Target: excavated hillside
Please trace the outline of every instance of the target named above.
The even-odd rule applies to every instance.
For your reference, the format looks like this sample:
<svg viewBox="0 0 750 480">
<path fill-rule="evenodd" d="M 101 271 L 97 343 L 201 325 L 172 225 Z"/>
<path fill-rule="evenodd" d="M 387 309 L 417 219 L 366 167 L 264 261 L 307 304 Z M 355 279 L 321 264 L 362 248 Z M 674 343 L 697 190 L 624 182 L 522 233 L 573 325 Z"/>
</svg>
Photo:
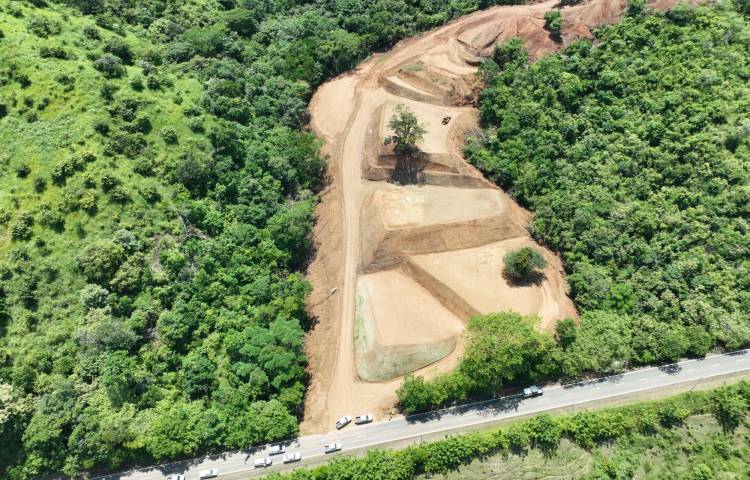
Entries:
<svg viewBox="0 0 750 480">
<path fill-rule="evenodd" d="M 376 55 L 351 72 L 320 86 L 311 104 L 311 127 L 325 141 L 324 152 L 330 156 L 328 173 L 330 182 L 317 212 L 315 243 L 318 253 L 308 272 L 315 288 L 308 303 L 317 323 L 307 339 L 311 378 L 303 426 L 305 433 L 331 430 L 333 420 L 345 414 L 373 413 L 381 418 L 392 410 L 401 376 L 411 371 L 428 376 L 454 368 L 462 351 L 461 334 L 470 316 L 508 309 L 541 317 L 540 329 L 550 329 L 558 319 L 576 316 L 559 257 L 534 242 L 527 231 L 531 215 L 460 157 L 466 135 L 477 129 L 476 110 L 472 106 L 479 87 L 476 72 L 482 58 L 491 54 L 496 44 L 520 36 L 534 59 L 581 37 L 590 37 L 593 26 L 617 21 L 626 6 L 621 0 L 594 0 L 561 9 L 566 23 L 559 40 L 543 29 L 545 12 L 559 6 L 555 0 L 533 5 L 500 7 L 476 13 L 421 36 L 399 43 L 391 52 Z M 403 165 L 383 143 L 390 117 L 397 104 L 405 104 L 427 128 L 419 161 Z M 542 253 L 549 262 L 541 283 L 511 287 L 502 276 L 504 253 L 528 244 Z M 674 5 L 676 0 L 658 0 L 650 8 L 665 9 Z"/>
</svg>

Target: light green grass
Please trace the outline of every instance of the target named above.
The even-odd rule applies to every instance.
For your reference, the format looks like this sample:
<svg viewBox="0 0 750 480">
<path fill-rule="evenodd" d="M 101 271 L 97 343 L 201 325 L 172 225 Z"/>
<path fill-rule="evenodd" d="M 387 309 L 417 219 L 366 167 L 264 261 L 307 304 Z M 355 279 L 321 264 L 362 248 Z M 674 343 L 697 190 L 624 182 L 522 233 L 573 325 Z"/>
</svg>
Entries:
<svg viewBox="0 0 750 480">
<path fill-rule="evenodd" d="M 432 475 L 432 479 L 449 480 L 481 480 L 485 479 L 512 480 L 518 479 L 531 480 L 602 478 L 595 475 L 604 472 L 611 472 L 612 478 L 657 479 L 686 479 L 693 469 L 699 469 L 701 464 L 707 466 L 716 479 L 733 479 L 748 478 L 748 459 L 750 455 L 750 432 L 745 425 L 730 434 L 723 432 L 712 415 L 690 417 L 683 427 L 661 430 L 658 435 L 634 435 L 597 448 L 589 452 L 564 439 L 557 450 L 548 456 L 534 449 L 522 454 L 498 454 L 474 462 L 446 475 Z"/>
</svg>

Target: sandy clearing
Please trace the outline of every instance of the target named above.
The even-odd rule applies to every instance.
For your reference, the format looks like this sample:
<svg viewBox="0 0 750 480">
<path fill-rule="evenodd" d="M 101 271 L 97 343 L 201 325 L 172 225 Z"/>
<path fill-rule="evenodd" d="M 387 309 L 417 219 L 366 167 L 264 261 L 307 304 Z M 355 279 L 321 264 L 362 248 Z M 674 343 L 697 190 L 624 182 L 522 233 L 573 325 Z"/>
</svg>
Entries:
<svg viewBox="0 0 750 480">
<path fill-rule="evenodd" d="M 362 272 L 397 268 L 415 280 L 417 286 L 403 286 L 401 297 L 418 298 L 423 289 L 448 310 L 465 316 L 475 309 L 505 307 L 539 313 L 550 327 L 556 319 L 576 313 L 565 294 L 566 282 L 558 267 L 548 271 L 549 289 L 543 285 L 522 290 L 492 281 L 501 247 L 488 247 L 491 255 L 478 248 L 516 237 L 532 243 L 524 229 L 531 216 L 515 204 L 491 216 L 472 220 L 424 225 L 442 209 L 466 209 L 468 218 L 486 211 L 481 201 L 463 204 L 466 189 L 491 187 L 474 168 L 458 160 L 457 174 L 440 170 L 439 162 L 419 174 L 420 182 L 430 185 L 445 185 L 440 200 L 425 194 L 429 206 L 404 205 L 405 212 L 398 214 L 398 200 L 385 213 L 392 225 L 403 224 L 398 229 L 382 229 L 383 214 L 371 208 L 370 193 L 395 187 L 385 182 L 394 166 L 378 164 L 379 155 L 376 135 L 384 131 L 384 110 L 399 102 L 408 104 L 430 128 L 422 148 L 446 162 L 460 150 L 462 130 L 442 126 L 442 117 L 465 118 L 470 109 L 462 106 L 472 102 L 478 56 L 490 54 L 495 43 L 520 35 L 533 58 L 561 47 L 542 29 L 544 12 L 557 6 L 557 0 L 537 4 L 499 7 L 475 13 L 425 34 L 401 42 L 386 54 L 374 55 L 353 72 L 326 83 L 317 90 L 310 105 L 312 130 L 325 140 L 324 153 L 330 155 L 328 174 L 330 183 L 318 208 L 314 242 L 319 251 L 307 271 L 314 287 L 308 303 L 311 315 L 318 321 L 306 340 L 311 380 L 305 404 L 304 434 L 330 430 L 336 417 L 370 411 L 380 418 L 392 408 L 399 379 L 369 383 L 358 378 L 354 345 L 357 287 Z M 567 22 L 563 32 L 564 43 L 589 34 L 593 26 L 616 21 L 625 6 L 624 0 L 593 0 L 561 10 Z M 386 318 L 376 314 L 374 328 L 387 332 L 394 328 L 414 332 L 425 322 L 422 309 L 405 314 L 394 311 Z M 412 257 L 437 252 L 456 253 L 450 260 L 454 272 L 439 271 L 425 277 Z M 457 336 L 455 348 L 441 360 L 416 372 L 431 375 L 454 367 L 462 350 L 461 336 Z M 430 72 L 440 72 L 438 88 L 399 70 L 419 62 L 428 80 Z M 676 4 L 676 0 L 651 0 L 654 7 L 664 9 Z M 461 284 L 473 281 L 480 294 L 468 292 Z M 411 334 L 410 344 L 419 345 L 421 335 Z M 413 187 L 396 187 L 405 189 L 405 199 Z M 434 98 L 443 91 L 450 92 L 442 98 Z M 470 128 L 472 122 L 456 122 Z M 396 241 L 387 241 L 397 233 Z"/>
<path fill-rule="evenodd" d="M 519 237 L 469 249 L 414 256 L 409 259 L 429 275 L 445 285 L 482 314 L 500 311 L 513 310 L 525 315 L 539 315 L 542 320 L 541 328 L 548 328 L 561 318 L 577 318 L 576 311 L 570 299 L 566 296 L 567 286 L 562 280 L 560 261 L 552 252 L 539 246 L 528 237 Z M 545 256 L 549 264 L 543 272 L 545 276 L 540 285 L 511 286 L 502 275 L 503 267 L 503 256 L 509 251 L 530 245 Z"/>
<path fill-rule="evenodd" d="M 494 215 L 502 215 L 508 207 L 507 205 L 511 200 L 495 189 L 455 189 L 436 186 L 410 186 L 398 187 L 389 185 L 373 192 L 372 203 L 380 210 L 385 228 L 401 228 L 422 225 L 451 223 L 483 218 Z"/>
<path fill-rule="evenodd" d="M 410 277 L 397 270 L 389 270 L 361 276 L 358 283 L 358 294 L 366 298 L 370 307 L 365 314 L 371 319 L 374 326 L 373 339 L 378 345 L 389 346 L 423 344 L 428 345 L 457 337 L 464 330 L 464 322 L 447 309 L 427 290 Z M 413 318 L 408 322 L 402 322 L 403 318 Z"/>
</svg>

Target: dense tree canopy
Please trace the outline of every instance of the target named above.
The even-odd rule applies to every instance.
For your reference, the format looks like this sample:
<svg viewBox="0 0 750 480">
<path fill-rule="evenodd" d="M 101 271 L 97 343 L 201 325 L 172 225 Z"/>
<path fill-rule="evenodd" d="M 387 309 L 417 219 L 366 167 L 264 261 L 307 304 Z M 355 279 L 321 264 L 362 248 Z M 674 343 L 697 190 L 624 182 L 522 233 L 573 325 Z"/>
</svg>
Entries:
<svg viewBox="0 0 750 480">
<path fill-rule="evenodd" d="M 596 30 L 596 47 L 588 41 L 578 41 L 559 54 L 550 55 L 529 66 L 518 42 L 499 47 L 493 60 L 482 67 L 489 85 L 480 98 L 481 117 L 489 133 L 489 142 L 469 148 L 469 159 L 522 203 L 534 210 L 533 235 L 563 255 L 575 303 L 583 315 L 577 337 L 566 346 L 565 372 L 607 371 L 627 365 L 673 361 L 687 354 L 702 355 L 713 345 L 733 349 L 750 343 L 750 209 L 750 125 L 746 114 L 750 109 L 749 69 L 750 25 L 729 3 L 717 7 L 677 8 L 665 14 L 646 15 L 634 7 L 620 24 Z"/>
</svg>

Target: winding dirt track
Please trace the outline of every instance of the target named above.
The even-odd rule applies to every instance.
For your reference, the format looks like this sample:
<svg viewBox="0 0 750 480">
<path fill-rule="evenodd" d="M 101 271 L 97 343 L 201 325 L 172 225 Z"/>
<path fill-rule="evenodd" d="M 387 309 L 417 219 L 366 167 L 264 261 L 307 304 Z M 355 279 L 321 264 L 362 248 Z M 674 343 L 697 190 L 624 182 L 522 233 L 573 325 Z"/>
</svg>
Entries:
<svg viewBox="0 0 750 480">
<path fill-rule="evenodd" d="M 302 429 L 305 434 L 330 430 L 335 419 L 343 415 L 371 412 L 382 418 L 392 408 L 402 374 L 409 370 L 428 375 L 453 368 L 462 350 L 460 332 L 469 316 L 503 309 L 538 315 L 542 320 L 539 328 L 551 328 L 558 319 L 576 315 L 558 257 L 534 243 L 527 231 L 530 215 L 460 158 L 464 135 L 476 127 L 476 110 L 470 106 L 477 88 L 475 73 L 480 60 L 490 54 L 496 44 L 520 36 L 533 57 L 555 50 L 577 37 L 591 37 L 590 27 L 616 21 L 625 7 L 621 0 L 593 0 L 561 10 L 566 20 L 561 42 L 555 42 L 544 29 L 543 13 L 557 6 L 556 0 L 527 6 L 499 7 L 469 15 L 453 23 L 397 45 L 390 53 L 375 55 L 352 72 L 321 85 L 311 102 L 311 127 L 325 142 L 323 152 L 329 155 L 329 187 L 323 192 L 314 233 L 317 255 L 307 272 L 314 286 L 308 307 L 318 322 L 306 341 L 311 377 Z M 382 143 L 389 114 L 398 103 L 409 106 L 429 130 L 421 147 L 426 155 L 418 168 L 404 172 Z M 533 245 L 550 261 L 543 280 L 535 284 L 512 288 L 501 277 L 503 253 L 523 245 Z M 676 0 L 659 0 L 650 7 L 663 10 L 674 5 Z"/>
</svg>

